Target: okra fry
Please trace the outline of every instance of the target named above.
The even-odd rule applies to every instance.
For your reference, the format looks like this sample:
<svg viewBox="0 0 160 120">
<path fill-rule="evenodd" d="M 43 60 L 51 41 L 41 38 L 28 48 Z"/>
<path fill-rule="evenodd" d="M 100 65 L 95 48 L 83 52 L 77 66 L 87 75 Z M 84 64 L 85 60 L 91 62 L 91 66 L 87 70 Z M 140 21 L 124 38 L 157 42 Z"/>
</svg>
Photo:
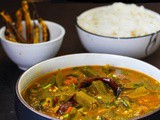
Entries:
<svg viewBox="0 0 160 120">
<path fill-rule="evenodd" d="M 10 28 L 13 34 L 15 35 L 17 42 L 23 43 L 27 43 L 26 42 L 22 35 L 20 34 L 19 33 L 15 27 L 10 23 L 9 24 Z"/>
<path fill-rule="evenodd" d="M 33 33 L 34 31 L 33 39 L 33 43 L 39 43 L 40 41 L 40 31 L 38 26 L 34 21 L 34 29 Z"/>
<path fill-rule="evenodd" d="M 26 26 L 26 32 L 27 42 L 29 43 L 33 43 L 33 28 L 31 19 L 28 5 L 27 1 L 22 1 L 22 7 L 24 14 Z"/>
<path fill-rule="evenodd" d="M 38 20 L 42 30 L 42 41 L 44 42 L 48 41 L 50 36 L 49 31 L 49 30 L 46 24 L 42 18 L 38 18 L 40 19 Z"/>
<path fill-rule="evenodd" d="M 32 5 L 31 3 L 33 10 L 33 24 L 34 28 L 33 33 L 33 43 L 40 43 L 41 42 L 40 39 L 40 29 L 36 22 L 34 21 L 39 18 L 39 17 L 35 4 L 32 2 L 31 1 Z"/>
<path fill-rule="evenodd" d="M 5 34 L 5 38 L 13 42 L 16 42 L 14 35 L 10 32 L 8 26 L 6 26 Z M 2 13 L 1 11 L 1 15 L 3 15 L 4 19 L 5 20 L 11 23 L 12 23 L 12 20 L 10 16 L 8 15 L 10 14 L 8 14 L 3 11 Z"/>
<path fill-rule="evenodd" d="M 14 41 L 22 43 L 37 43 L 44 42 L 48 41 L 50 36 L 48 27 L 47 26 L 45 22 L 41 17 L 40 19 L 35 5 L 35 4 L 31 2 L 32 3 L 33 11 L 33 23 L 32 21 L 29 9 L 29 6 L 27 0 L 22 0 L 22 4 L 21 5 L 22 7 L 17 10 L 16 13 L 15 18 L 16 16 L 16 21 L 14 25 L 13 22 L 10 16 L 4 12 L 1 12 L 0 15 L 6 24 L 6 29 L 7 27 L 5 34 L 9 41 Z M 22 23 L 23 15 L 25 20 L 25 25 L 22 24 Z M 38 23 L 35 23 L 35 19 L 38 19 Z M 26 28 L 25 32 L 25 34 L 23 30 L 24 30 L 23 26 L 24 27 Z M 26 36 L 26 41 L 25 39 Z"/>
<path fill-rule="evenodd" d="M 15 42 L 17 42 L 14 36 L 9 30 L 6 26 L 5 34 L 5 38 L 10 41 Z"/>
<path fill-rule="evenodd" d="M 9 14 L 6 14 L 3 10 L 0 14 L 0 15 L 6 24 L 6 28 L 13 34 L 11 35 L 14 35 L 17 42 L 24 43 L 25 43 L 25 40 L 22 35 L 18 33 L 17 29 L 15 27 L 11 22 L 12 21 L 10 16 L 9 18 Z"/>
<path fill-rule="evenodd" d="M 23 14 L 22 13 L 22 9 L 18 9 L 16 13 L 16 23 L 15 24 L 16 28 L 21 35 L 23 32 L 22 18 Z"/>
<path fill-rule="evenodd" d="M 31 4 L 33 8 L 33 23 L 34 27 L 33 34 L 33 43 L 40 43 L 41 42 L 40 39 L 40 29 L 36 22 L 34 21 L 39 18 L 39 16 L 35 5 L 32 1 L 31 3 L 33 4 Z"/>
<path fill-rule="evenodd" d="M 2 19 L 6 22 L 12 23 L 12 20 L 9 14 L 4 11 L 3 10 L 0 14 L 1 14 Z"/>
</svg>

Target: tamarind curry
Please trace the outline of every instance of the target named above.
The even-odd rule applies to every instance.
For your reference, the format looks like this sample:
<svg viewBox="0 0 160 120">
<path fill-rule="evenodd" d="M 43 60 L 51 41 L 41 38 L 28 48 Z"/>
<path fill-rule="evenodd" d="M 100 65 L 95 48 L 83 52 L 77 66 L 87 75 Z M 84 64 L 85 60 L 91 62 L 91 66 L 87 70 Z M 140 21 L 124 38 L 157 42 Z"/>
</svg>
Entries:
<svg viewBox="0 0 160 120">
<path fill-rule="evenodd" d="M 52 72 L 37 79 L 33 82 L 23 91 L 22 90 L 22 95 L 26 102 L 37 111 L 62 120 L 127 120 L 135 118 L 152 112 L 159 108 L 160 108 L 160 83 L 154 79 L 149 76 L 134 70 L 123 68 L 115 67 L 108 65 L 104 66 L 100 66 L 83 66 L 61 69 Z"/>
</svg>

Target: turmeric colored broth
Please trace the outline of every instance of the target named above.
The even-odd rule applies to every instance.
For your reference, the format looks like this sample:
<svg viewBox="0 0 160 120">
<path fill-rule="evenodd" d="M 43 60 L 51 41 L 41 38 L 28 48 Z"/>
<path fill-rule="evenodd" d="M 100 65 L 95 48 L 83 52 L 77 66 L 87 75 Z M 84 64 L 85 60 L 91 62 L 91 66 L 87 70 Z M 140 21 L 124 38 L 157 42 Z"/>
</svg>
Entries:
<svg viewBox="0 0 160 120">
<path fill-rule="evenodd" d="M 160 107 L 160 83 L 154 79 L 142 73 L 132 70 L 124 68 L 118 68 L 107 65 L 105 66 L 84 66 L 68 68 L 52 72 L 37 79 L 33 82 L 23 91 L 22 90 L 22 95 L 26 102 L 36 110 L 50 116 L 66 120 L 109 120 L 107 119 L 114 120 L 126 120 L 134 118 L 152 112 Z M 105 84 L 103 81 L 98 80 L 92 82 L 89 86 L 79 89 L 78 86 L 81 82 L 83 80 L 87 78 L 91 78 L 93 77 L 102 77 L 109 78 L 115 81 L 120 87 L 122 91 L 118 97 L 115 96 L 110 86 Z M 73 99 L 72 100 L 77 104 L 73 104 L 60 114 L 56 113 L 64 103 L 68 102 L 72 95 Z"/>
</svg>

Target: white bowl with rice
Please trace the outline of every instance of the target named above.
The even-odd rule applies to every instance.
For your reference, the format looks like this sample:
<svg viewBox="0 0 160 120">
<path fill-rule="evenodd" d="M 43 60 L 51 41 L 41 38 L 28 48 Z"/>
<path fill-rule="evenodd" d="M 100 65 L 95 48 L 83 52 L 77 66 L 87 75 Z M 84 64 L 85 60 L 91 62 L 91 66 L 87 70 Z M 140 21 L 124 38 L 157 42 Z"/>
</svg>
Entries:
<svg viewBox="0 0 160 120">
<path fill-rule="evenodd" d="M 142 6 L 138 6 L 134 4 L 115 3 L 113 4 L 108 6 L 104 6 L 93 8 L 89 10 L 85 11 L 78 16 L 76 22 L 76 26 L 80 40 L 87 51 L 97 53 L 103 53 L 116 54 L 133 57 L 136 58 L 140 58 L 140 59 L 150 55 L 154 52 L 156 51 L 160 44 L 160 16 L 159 14 L 155 12 L 145 8 Z"/>
</svg>

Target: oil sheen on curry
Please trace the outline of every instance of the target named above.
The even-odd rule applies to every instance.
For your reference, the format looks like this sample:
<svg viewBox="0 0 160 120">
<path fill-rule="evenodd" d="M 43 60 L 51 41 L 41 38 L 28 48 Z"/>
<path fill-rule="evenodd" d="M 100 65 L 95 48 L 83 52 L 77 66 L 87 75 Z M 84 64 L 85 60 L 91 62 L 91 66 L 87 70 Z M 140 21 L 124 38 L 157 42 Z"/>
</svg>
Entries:
<svg viewBox="0 0 160 120">
<path fill-rule="evenodd" d="M 109 65 L 104 66 L 100 66 L 83 66 L 61 69 L 57 71 L 54 71 L 37 79 L 28 86 L 22 93 L 23 97 L 27 102 L 31 106 L 36 110 L 40 112 L 48 115 L 54 118 L 58 118 L 62 120 L 123 120 L 127 120 L 135 118 L 152 112 L 160 107 L 160 83 L 154 79 L 144 74 L 130 69 L 114 67 Z"/>
</svg>

